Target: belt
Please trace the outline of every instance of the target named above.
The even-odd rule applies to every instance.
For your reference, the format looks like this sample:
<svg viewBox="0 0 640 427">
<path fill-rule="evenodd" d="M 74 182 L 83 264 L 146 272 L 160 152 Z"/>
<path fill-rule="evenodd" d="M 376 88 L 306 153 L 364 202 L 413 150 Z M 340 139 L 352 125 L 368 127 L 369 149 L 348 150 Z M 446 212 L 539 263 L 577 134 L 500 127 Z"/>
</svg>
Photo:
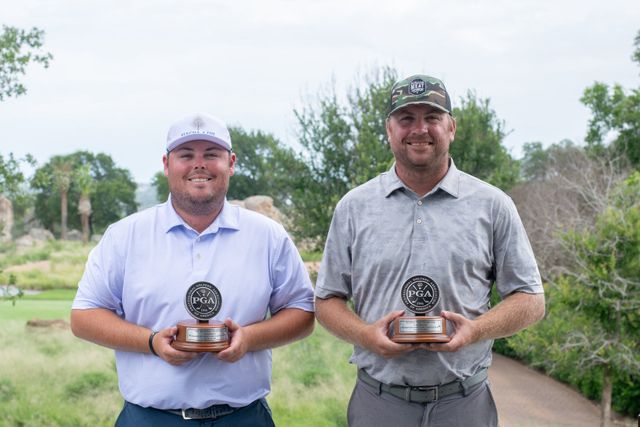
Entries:
<svg viewBox="0 0 640 427">
<path fill-rule="evenodd" d="M 213 405 L 209 407 L 201 409 L 192 408 L 182 409 L 165 409 L 164 412 L 168 412 L 180 416 L 185 420 L 196 419 L 206 419 L 215 420 L 230 414 L 242 408 L 235 408 L 225 404 L 220 404 L 216 405 Z"/>
<path fill-rule="evenodd" d="M 379 393 L 384 392 L 405 400 L 409 402 L 420 403 L 427 403 L 436 401 L 443 397 L 457 393 L 462 393 L 466 396 L 470 388 L 486 380 L 488 376 L 487 368 L 484 368 L 475 374 L 463 380 L 459 380 L 437 386 L 411 386 L 391 385 L 379 382 L 373 378 L 362 369 L 358 370 L 358 378 L 365 383 L 377 389 Z"/>
</svg>

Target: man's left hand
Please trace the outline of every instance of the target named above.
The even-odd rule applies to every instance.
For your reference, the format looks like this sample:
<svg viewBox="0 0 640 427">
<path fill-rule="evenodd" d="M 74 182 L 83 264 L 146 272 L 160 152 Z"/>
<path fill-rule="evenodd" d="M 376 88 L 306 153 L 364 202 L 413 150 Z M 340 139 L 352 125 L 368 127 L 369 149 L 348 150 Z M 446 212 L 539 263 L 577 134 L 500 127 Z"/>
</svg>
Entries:
<svg viewBox="0 0 640 427">
<path fill-rule="evenodd" d="M 224 322 L 228 329 L 230 336 L 230 346 L 217 354 L 218 359 L 231 363 L 235 362 L 242 358 L 249 349 L 249 340 L 246 331 L 239 325 L 228 317 Z"/>
<path fill-rule="evenodd" d="M 450 321 L 454 326 L 454 333 L 450 336 L 451 340 L 446 343 L 433 343 L 424 345 L 424 348 L 430 351 L 454 352 L 476 341 L 476 330 L 474 326 L 474 322 L 457 313 L 446 311 L 442 311 L 441 316 Z"/>
</svg>

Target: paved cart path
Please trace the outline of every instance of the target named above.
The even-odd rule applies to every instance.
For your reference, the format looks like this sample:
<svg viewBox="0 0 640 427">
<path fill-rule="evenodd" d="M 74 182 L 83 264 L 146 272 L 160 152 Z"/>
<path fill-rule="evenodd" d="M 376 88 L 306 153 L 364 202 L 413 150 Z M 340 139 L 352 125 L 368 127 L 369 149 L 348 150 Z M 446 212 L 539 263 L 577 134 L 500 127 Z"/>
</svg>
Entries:
<svg viewBox="0 0 640 427">
<path fill-rule="evenodd" d="M 493 394 L 498 408 L 500 427 L 598 427 L 600 423 L 600 416 L 599 407 L 568 386 L 542 374 L 518 362 L 494 353 L 494 358 L 492 366 L 489 371 Z M 628 419 L 616 419 L 615 426 L 636 427 L 635 421 Z"/>
</svg>

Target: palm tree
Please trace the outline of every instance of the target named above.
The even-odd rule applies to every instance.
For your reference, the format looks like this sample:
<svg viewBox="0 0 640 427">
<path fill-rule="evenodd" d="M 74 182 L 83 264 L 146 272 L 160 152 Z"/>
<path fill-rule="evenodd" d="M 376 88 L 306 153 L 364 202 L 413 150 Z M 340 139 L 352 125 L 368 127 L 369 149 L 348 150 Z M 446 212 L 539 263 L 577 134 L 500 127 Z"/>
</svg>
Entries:
<svg viewBox="0 0 640 427">
<path fill-rule="evenodd" d="M 89 219 L 91 214 L 91 196 L 95 190 L 95 181 L 91 175 L 90 164 L 84 164 L 76 169 L 73 177 L 76 185 L 80 192 L 80 197 L 78 205 L 78 211 L 81 217 L 83 243 L 88 243 L 90 235 Z"/>
<path fill-rule="evenodd" d="M 60 236 L 61 240 L 66 240 L 67 236 L 68 201 L 68 194 L 72 179 L 73 171 L 73 166 L 70 161 L 60 157 L 54 157 L 52 160 L 53 173 L 52 171 L 53 184 L 60 194 L 61 206 L 61 229 Z"/>
</svg>

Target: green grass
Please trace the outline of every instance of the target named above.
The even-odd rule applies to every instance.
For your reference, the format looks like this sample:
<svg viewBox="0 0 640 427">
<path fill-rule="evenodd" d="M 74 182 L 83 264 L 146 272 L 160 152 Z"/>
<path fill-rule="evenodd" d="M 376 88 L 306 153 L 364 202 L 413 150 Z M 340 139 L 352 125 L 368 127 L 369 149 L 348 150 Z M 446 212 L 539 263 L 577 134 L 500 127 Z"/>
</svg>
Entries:
<svg viewBox="0 0 640 427">
<path fill-rule="evenodd" d="M 346 414 L 348 401 L 356 379 L 356 367 L 347 363 L 353 347 L 337 339 L 317 324 L 314 333 L 307 339 L 273 350 L 273 377 L 272 392 L 268 399 L 269 404 L 272 408 L 275 424 L 279 426 L 315 426 L 320 427 L 347 426 Z"/>
<path fill-rule="evenodd" d="M 71 300 L 56 300 L 52 301 L 46 300 L 32 300 L 19 298 L 14 305 L 9 301 L 0 301 L 0 321 L 10 321 L 14 320 L 24 322 L 33 318 L 46 319 L 61 319 L 68 320 L 71 307 Z"/>
<path fill-rule="evenodd" d="M 20 300 L 32 300 L 65 301 L 72 301 L 75 297 L 77 288 L 72 289 L 54 289 L 48 290 L 35 294 L 25 294 Z"/>
<path fill-rule="evenodd" d="M 49 241 L 30 248 L 19 248 L 12 244 L 6 244 L 0 247 L 0 270 L 5 270 L 0 276 L 0 285 L 8 283 L 10 274 L 15 276 L 16 284 L 23 289 L 43 290 L 50 289 L 75 289 L 82 275 L 87 257 L 94 244 L 84 245 L 80 242 L 56 241 Z M 18 271 L 5 271 L 12 268 L 18 268 Z M 40 265 L 30 265 L 39 261 Z"/>
<path fill-rule="evenodd" d="M 50 328 L 31 328 L 26 326 L 23 319 L 4 321 L 0 333 L 2 344 L 2 369 L 0 375 L 0 426 L 112 426 L 122 403 L 117 387 L 117 378 L 113 366 L 113 351 L 76 339 L 68 329 Z M 30 313 L 41 318 L 40 313 Z"/>
<path fill-rule="evenodd" d="M 311 252 L 307 251 L 301 251 L 300 254 L 304 262 L 320 262 L 322 259 L 322 252 L 318 251 Z"/>
<path fill-rule="evenodd" d="M 35 318 L 68 320 L 73 291 L 51 291 L 40 294 L 42 298 L 48 296 L 56 300 L 35 299 L 31 296 L 19 299 L 14 306 L 8 301 L 0 302 L 0 341 L 2 345 L 0 355 L 0 426 L 112 426 L 122 406 L 122 399 L 118 390 L 113 351 L 75 338 L 68 329 L 26 327 L 26 321 Z M 355 367 L 347 363 L 352 347 L 334 338 L 318 325 L 313 334 L 305 340 L 274 349 L 272 391 L 268 398 L 276 424 L 280 427 L 294 426 L 299 427 L 346 426 L 346 412 L 348 401 L 355 379 Z"/>
</svg>

